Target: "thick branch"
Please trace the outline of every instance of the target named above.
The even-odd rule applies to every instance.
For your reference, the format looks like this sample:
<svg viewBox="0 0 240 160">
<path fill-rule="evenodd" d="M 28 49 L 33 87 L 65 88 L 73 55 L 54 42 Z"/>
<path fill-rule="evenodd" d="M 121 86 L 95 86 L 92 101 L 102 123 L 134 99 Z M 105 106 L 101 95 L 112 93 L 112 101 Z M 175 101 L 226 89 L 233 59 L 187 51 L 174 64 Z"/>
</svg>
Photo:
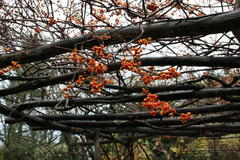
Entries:
<svg viewBox="0 0 240 160">
<path fill-rule="evenodd" d="M 163 101 L 168 101 L 185 99 L 202 98 L 211 98 L 225 96 L 230 96 L 239 95 L 240 91 L 240 87 L 235 87 L 231 88 L 207 88 L 196 91 L 192 90 L 183 91 L 179 91 L 168 93 L 155 93 L 157 94 L 159 99 Z M 104 104 L 115 104 L 119 103 L 124 104 L 122 103 L 142 102 L 143 100 L 146 96 L 145 94 L 140 94 L 138 95 L 132 95 L 110 96 L 102 96 L 90 98 L 69 99 L 67 104 L 72 107 L 78 107 L 83 105 Z M 64 105 L 66 104 L 66 100 L 50 100 L 46 101 L 38 101 L 27 103 L 20 104 L 14 107 L 19 110 L 23 110 L 30 109 L 36 107 L 53 107 L 57 105 Z"/>
<path fill-rule="evenodd" d="M 80 121 L 72 120 L 63 121 L 59 121 L 57 122 L 68 126 L 79 128 L 83 128 L 87 129 L 88 128 L 102 128 L 113 127 L 120 128 L 129 127 L 133 128 L 138 127 L 150 127 L 154 128 L 155 127 L 164 130 L 176 129 L 186 128 L 182 122 L 179 118 L 168 118 L 170 117 L 162 119 L 154 120 L 144 120 L 124 121 L 88 121 L 84 120 Z M 221 122 L 239 122 L 240 120 L 240 116 L 232 116 L 232 114 L 229 114 L 225 115 L 216 115 L 204 116 L 192 118 L 189 122 L 189 123 L 200 124 L 208 123 Z M 30 125 L 33 126 L 39 126 L 37 125 Z M 193 126 L 195 125 L 191 125 L 189 126 Z"/>
<path fill-rule="evenodd" d="M 204 132 L 213 134 L 214 137 L 214 132 L 218 133 L 224 132 L 235 133 L 239 133 L 240 131 L 240 125 L 228 125 L 222 124 L 224 125 L 209 125 L 205 126 L 201 125 L 183 128 L 187 130 L 172 130 L 164 131 L 160 130 L 152 129 L 145 127 L 127 128 L 119 128 L 121 129 L 115 128 L 109 128 L 106 130 L 103 129 L 102 131 L 108 133 L 127 133 L 125 132 L 136 133 L 153 134 L 166 135 L 170 135 L 174 134 L 178 136 L 182 136 L 181 133 L 181 131 L 192 132 L 196 134 L 197 134 L 198 132 L 199 136 L 206 134 Z M 179 134 L 176 134 L 177 133 Z"/>
<path fill-rule="evenodd" d="M 240 57 L 209 57 L 205 56 L 199 57 L 191 57 L 184 56 L 180 57 L 153 57 L 138 59 L 142 62 L 141 66 L 175 66 L 173 65 L 182 66 L 200 66 L 219 67 L 230 67 L 228 68 L 240 67 Z M 42 80 L 38 80 L 30 82 L 29 82 L 16 86 L 0 90 L 0 96 L 4 96 L 21 92 L 35 89 L 51 85 L 53 85 L 70 80 L 73 80 L 73 77 L 77 78 L 78 75 L 84 75 L 89 74 L 87 70 L 81 70 L 76 72 L 75 72 L 58 76 Z M 108 67 L 108 72 L 115 71 L 119 70 L 121 66 L 121 62 L 115 62 L 117 63 L 110 64 Z"/>
<path fill-rule="evenodd" d="M 111 128 L 113 129 L 103 130 L 101 130 L 106 132 L 104 133 L 143 133 L 147 135 L 145 137 L 149 136 L 153 137 L 154 136 L 166 135 L 167 136 L 178 136 L 197 137 L 212 137 L 221 136 L 229 134 L 239 133 L 239 129 L 226 130 L 213 130 L 209 131 L 202 129 L 204 130 L 179 130 L 161 131 L 153 129 L 137 128 L 130 128 L 132 129 L 127 128 L 123 129 L 124 128 L 117 129 Z M 33 130 L 40 130 L 43 128 L 39 127 L 32 127 Z"/>
<path fill-rule="evenodd" d="M 158 23 L 152 23 L 132 26 L 120 28 L 109 30 L 104 30 L 98 31 L 94 34 L 101 35 L 108 34 L 113 38 L 104 42 L 105 45 L 115 44 L 127 42 L 141 35 L 141 38 L 147 37 L 151 37 L 155 40 L 161 38 L 181 36 L 190 36 L 205 35 L 230 31 L 239 28 L 240 24 L 240 10 L 235 10 L 235 11 L 224 13 L 205 16 L 194 18 L 184 19 L 170 20 L 162 21 Z M 71 51 L 74 47 L 78 47 L 79 49 L 86 48 L 90 48 L 94 45 L 98 45 L 100 43 L 98 41 L 93 39 L 93 34 L 85 35 L 76 38 L 69 39 L 38 47 L 38 48 L 18 53 L 0 58 L 0 68 L 6 67 L 10 65 L 12 61 L 17 61 L 22 64 L 39 61 L 41 60 L 45 60 L 51 57 Z M 144 32 L 141 34 L 142 30 Z"/>
<path fill-rule="evenodd" d="M 56 115 L 36 115 L 36 116 L 44 119 L 50 121 L 55 121 L 74 120 L 91 120 L 100 121 L 119 120 L 136 120 L 151 119 L 160 118 L 164 117 L 160 115 L 154 116 L 153 116 L 147 112 L 136 112 L 132 113 L 125 113 L 109 114 L 105 114 L 85 115 L 70 114 Z M 240 109 L 240 103 L 233 103 L 233 104 L 213 105 L 200 106 L 184 108 L 176 108 L 176 112 L 180 114 L 180 113 L 184 113 L 191 112 L 192 114 L 196 114 L 215 113 L 229 111 L 239 111 Z M 10 123 L 22 122 L 22 120 L 21 119 L 17 119 L 7 118 L 5 122 Z"/>
</svg>

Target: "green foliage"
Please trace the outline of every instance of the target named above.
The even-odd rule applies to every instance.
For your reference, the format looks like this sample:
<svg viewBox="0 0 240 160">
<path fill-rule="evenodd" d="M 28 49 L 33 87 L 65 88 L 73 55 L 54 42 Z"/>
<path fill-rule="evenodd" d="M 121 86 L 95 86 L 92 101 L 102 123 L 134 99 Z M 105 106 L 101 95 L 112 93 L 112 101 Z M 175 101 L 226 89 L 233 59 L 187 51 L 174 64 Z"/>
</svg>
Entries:
<svg viewBox="0 0 240 160">
<path fill-rule="evenodd" d="M 0 149 L 0 160 L 4 160 L 4 151 L 2 147 Z"/>
<path fill-rule="evenodd" d="M 69 158 L 67 154 L 67 146 L 63 143 L 53 143 L 55 142 L 49 143 L 51 144 L 45 142 L 47 141 L 45 140 L 40 139 L 41 135 L 38 133 L 34 135 L 36 136 L 27 135 L 25 136 L 21 136 L 17 134 L 13 134 L 6 145 L 3 149 L 4 155 L 4 160 L 55 160 L 57 159 L 60 160 L 68 160 Z"/>
</svg>

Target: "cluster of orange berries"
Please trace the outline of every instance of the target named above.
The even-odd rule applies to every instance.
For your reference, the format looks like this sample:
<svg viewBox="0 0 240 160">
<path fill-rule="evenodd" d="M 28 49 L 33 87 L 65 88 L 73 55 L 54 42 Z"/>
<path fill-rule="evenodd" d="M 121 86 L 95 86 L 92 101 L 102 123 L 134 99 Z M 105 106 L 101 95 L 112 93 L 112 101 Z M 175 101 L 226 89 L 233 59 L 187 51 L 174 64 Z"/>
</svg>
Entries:
<svg viewBox="0 0 240 160">
<path fill-rule="evenodd" d="M 95 53 L 96 53 L 99 58 L 100 58 L 104 57 L 104 53 L 103 48 L 104 50 L 104 45 L 99 45 L 101 46 L 93 46 L 92 49 L 94 52 Z"/>
<path fill-rule="evenodd" d="M 102 92 L 102 89 L 101 88 L 105 86 L 107 84 L 111 84 L 115 83 L 109 80 L 103 79 L 104 80 L 99 80 L 99 79 L 95 77 L 95 78 L 91 76 L 87 77 L 82 76 L 84 75 L 79 75 L 77 80 L 74 81 L 76 85 L 81 85 L 85 84 L 85 79 L 88 79 L 90 81 L 89 84 L 91 90 L 90 91 L 90 92 L 95 93 Z M 68 98 L 71 97 L 70 90 L 70 89 L 74 87 L 75 86 L 68 84 L 70 85 L 66 85 L 66 87 L 61 90 L 64 92 L 63 96 L 64 98 Z"/>
<path fill-rule="evenodd" d="M 84 79 L 83 75 L 79 75 L 77 80 L 74 82 L 77 84 L 84 84 L 85 77 Z"/>
<path fill-rule="evenodd" d="M 130 49 L 133 51 L 133 55 L 134 59 L 137 59 L 141 57 L 142 49 L 140 48 L 134 48 L 136 47 Z"/>
<path fill-rule="evenodd" d="M 158 100 L 157 102 L 158 96 L 155 94 L 147 94 L 147 96 L 144 100 L 144 103 L 143 104 L 146 109 L 159 109 L 160 105 L 161 105 L 161 101 Z"/>
<path fill-rule="evenodd" d="M 165 79 L 176 78 L 181 74 L 175 70 L 177 69 L 175 68 L 170 68 L 169 67 L 168 72 L 161 72 L 160 75 L 161 78 L 159 79 Z"/>
<path fill-rule="evenodd" d="M 104 83 L 100 83 L 98 79 L 96 78 L 94 78 L 89 84 L 91 88 L 91 92 L 93 93 L 97 93 L 102 91 L 102 89 L 101 88 L 106 85 Z"/>
<path fill-rule="evenodd" d="M 180 74 L 181 73 L 177 72 L 175 68 L 169 68 L 167 72 L 161 72 L 157 75 L 155 76 L 149 75 L 145 75 L 140 79 L 146 84 L 148 84 L 156 80 L 162 80 L 174 78 L 177 78 Z"/>
<path fill-rule="evenodd" d="M 101 75 L 108 70 L 108 67 L 106 66 L 102 63 L 101 62 L 91 58 L 88 58 L 84 59 L 80 54 L 79 56 L 79 52 L 77 48 L 74 48 L 71 54 L 70 60 L 77 62 L 80 62 L 87 65 L 87 71 L 94 75 L 95 74 L 99 74 Z M 112 84 L 112 82 L 102 77 L 98 78 L 94 78 L 91 76 L 85 77 L 87 76 L 81 75 L 79 75 L 77 79 L 73 82 L 75 82 L 75 85 L 81 85 L 85 84 L 85 81 L 86 79 L 90 81 L 89 84 L 90 89 L 91 87 L 91 92 L 94 93 L 101 92 L 102 90 L 101 88 L 107 84 Z M 103 58 L 107 59 L 111 57 L 112 56 L 110 53 L 106 55 L 104 53 L 104 45 L 100 45 L 98 46 L 93 46 L 92 48 L 93 52 L 97 54 L 98 56 L 98 58 Z M 69 93 L 65 93 L 64 96 L 64 98 L 68 98 L 70 94 Z M 102 37 L 103 39 L 107 39 L 109 38 L 106 34 L 106 36 Z M 65 89 L 65 91 L 68 90 L 70 89 Z"/>
<path fill-rule="evenodd" d="M 99 45 L 101 46 L 93 46 L 92 49 L 94 52 L 94 54 L 95 52 L 98 57 L 98 58 L 102 58 L 105 57 L 103 58 L 108 59 L 112 56 L 109 52 L 109 54 L 104 54 L 104 50 L 102 49 L 104 49 L 104 45 Z"/>
<path fill-rule="evenodd" d="M 143 105 L 147 110 L 151 110 L 150 113 L 154 116 L 155 116 L 159 113 L 156 111 L 160 110 L 160 115 L 164 115 L 168 114 L 170 116 L 174 115 L 176 112 L 176 110 L 171 108 L 169 104 L 169 103 L 162 101 L 158 100 L 157 101 L 158 97 L 156 94 L 152 94 L 148 93 L 146 98 L 144 100 Z"/>
<path fill-rule="evenodd" d="M 140 48 L 134 47 L 130 49 L 132 50 L 130 51 L 133 51 L 133 60 L 127 61 L 125 56 L 122 60 L 121 67 L 120 69 L 124 69 L 135 72 L 135 73 L 144 74 L 146 73 L 141 69 L 136 67 L 141 65 L 141 61 L 135 62 L 135 60 L 140 58 L 141 57 L 142 49 Z M 149 37 L 146 39 L 139 39 L 138 42 L 139 44 L 143 44 L 145 45 L 149 44 L 152 39 L 153 38 Z"/>
<path fill-rule="evenodd" d="M 155 78 L 158 76 L 144 75 L 146 76 L 142 76 L 141 79 L 145 84 L 148 84 L 154 81 L 154 80 L 158 80 Z"/>
<path fill-rule="evenodd" d="M 6 67 L 10 69 L 2 68 L 4 69 L 0 69 L 0 75 L 4 74 L 5 73 L 9 72 L 9 69 L 14 70 L 16 70 L 20 68 L 22 66 L 15 61 L 11 61 L 11 66 Z"/>
<path fill-rule="evenodd" d="M 141 65 L 141 62 L 140 61 L 136 63 L 137 62 L 134 62 L 133 58 L 131 61 L 127 61 L 125 56 L 122 60 L 121 66 L 120 69 L 125 69 L 130 71 L 134 71 L 135 70 L 137 66 Z"/>
<path fill-rule="evenodd" d="M 11 66 L 7 67 L 13 70 L 16 70 L 20 68 L 22 66 L 15 61 L 12 61 L 11 64 Z"/>
<path fill-rule="evenodd" d="M 97 78 L 93 78 L 90 82 L 89 84 L 91 88 L 91 92 L 94 93 L 102 92 L 102 89 L 101 88 L 108 84 L 112 84 L 115 83 L 109 80 L 103 79 L 105 80 L 101 80 L 101 83 Z"/>
<path fill-rule="evenodd" d="M 85 63 L 85 61 L 84 61 L 82 56 L 78 54 L 78 52 L 77 48 L 74 48 L 71 55 L 70 59 L 73 61 L 83 63 Z"/>
<path fill-rule="evenodd" d="M 150 114 L 153 116 L 155 116 L 159 114 L 161 115 L 165 115 L 172 116 L 178 114 L 175 109 L 171 108 L 168 102 L 158 100 L 158 96 L 155 94 L 151 94 L 147 89 L 143 88 L 142 91 L 148 96 L 144 99 L 143 104 L 144 108 L 148 110 L 150 110 Z M 180 116 L 180 120 L 184 123 L 188 122 L 189 121 L 191 116 L 191 112 L 186 112 L 188 113 L 181 113 Z"/>
<path fill-rule="evenodd" d="M 138 43 L 141 44 L 147 45 L 151 43 L 152 39 L 151 37 L 147 37 L 149 38 L 144 39 L 146 38 L 140 39 L 139 38 Z"/>
<path fill-rule="evenodd" d="M 191 112 L 186 112 L 188 113 L 181 113 L 180 116 L 180 120 L 184 123 L 188 122 L 189 121 L 191 116 Z"/>
<path fill-rule="evenodd" d="M 151 11 L 156 11 L 158 9 L 158 5 L 156 3 L 152 2 L 153 3 L 148 4 L 146 8 Z"/>
<path fill-rule="evenodd" d="M 48 22 L 50 26 L 51 25 L 57 24 L 57 23 L 55 19 L 50 17 Z"/>
<path fill-rule="evenodd" d="M 108 69 L 105 65 L 100 62 L 95 61 L 97 60 L 92 59 L 88 59 L 89 63 L 88 61 L 88 72 L 95 73 L 95 74 L 102 73 L 108 70 Z"/>
</svg>

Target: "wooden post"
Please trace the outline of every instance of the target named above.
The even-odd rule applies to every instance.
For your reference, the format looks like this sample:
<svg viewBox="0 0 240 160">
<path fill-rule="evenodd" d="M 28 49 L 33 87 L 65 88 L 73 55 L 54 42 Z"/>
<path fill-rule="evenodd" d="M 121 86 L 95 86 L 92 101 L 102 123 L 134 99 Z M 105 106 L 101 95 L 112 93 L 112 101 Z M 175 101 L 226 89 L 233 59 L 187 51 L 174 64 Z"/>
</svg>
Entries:
<svg viewBox="0 0 240 160">
<path fill-rule="evenodd" d="M 99 141 L 99 129 L 97 129 L 95 133 L 94 142 L 94 160 L 100 160 L 101 158 L 101 153 Z"/>
</svg>

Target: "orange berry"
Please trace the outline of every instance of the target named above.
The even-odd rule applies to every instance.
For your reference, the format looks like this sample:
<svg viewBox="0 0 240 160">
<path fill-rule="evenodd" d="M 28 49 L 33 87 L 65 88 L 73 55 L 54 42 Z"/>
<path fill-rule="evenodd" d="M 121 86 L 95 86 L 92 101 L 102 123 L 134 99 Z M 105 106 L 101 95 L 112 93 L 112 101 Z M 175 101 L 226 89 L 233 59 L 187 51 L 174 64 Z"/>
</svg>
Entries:
<svg viewBox="0 0 240 160">
<path fill-rule="evenodd" d="M 155 116 L 159 113 L 157 111 L 153 110 L 149 113 L 153 116 Z"/>
</svg>

